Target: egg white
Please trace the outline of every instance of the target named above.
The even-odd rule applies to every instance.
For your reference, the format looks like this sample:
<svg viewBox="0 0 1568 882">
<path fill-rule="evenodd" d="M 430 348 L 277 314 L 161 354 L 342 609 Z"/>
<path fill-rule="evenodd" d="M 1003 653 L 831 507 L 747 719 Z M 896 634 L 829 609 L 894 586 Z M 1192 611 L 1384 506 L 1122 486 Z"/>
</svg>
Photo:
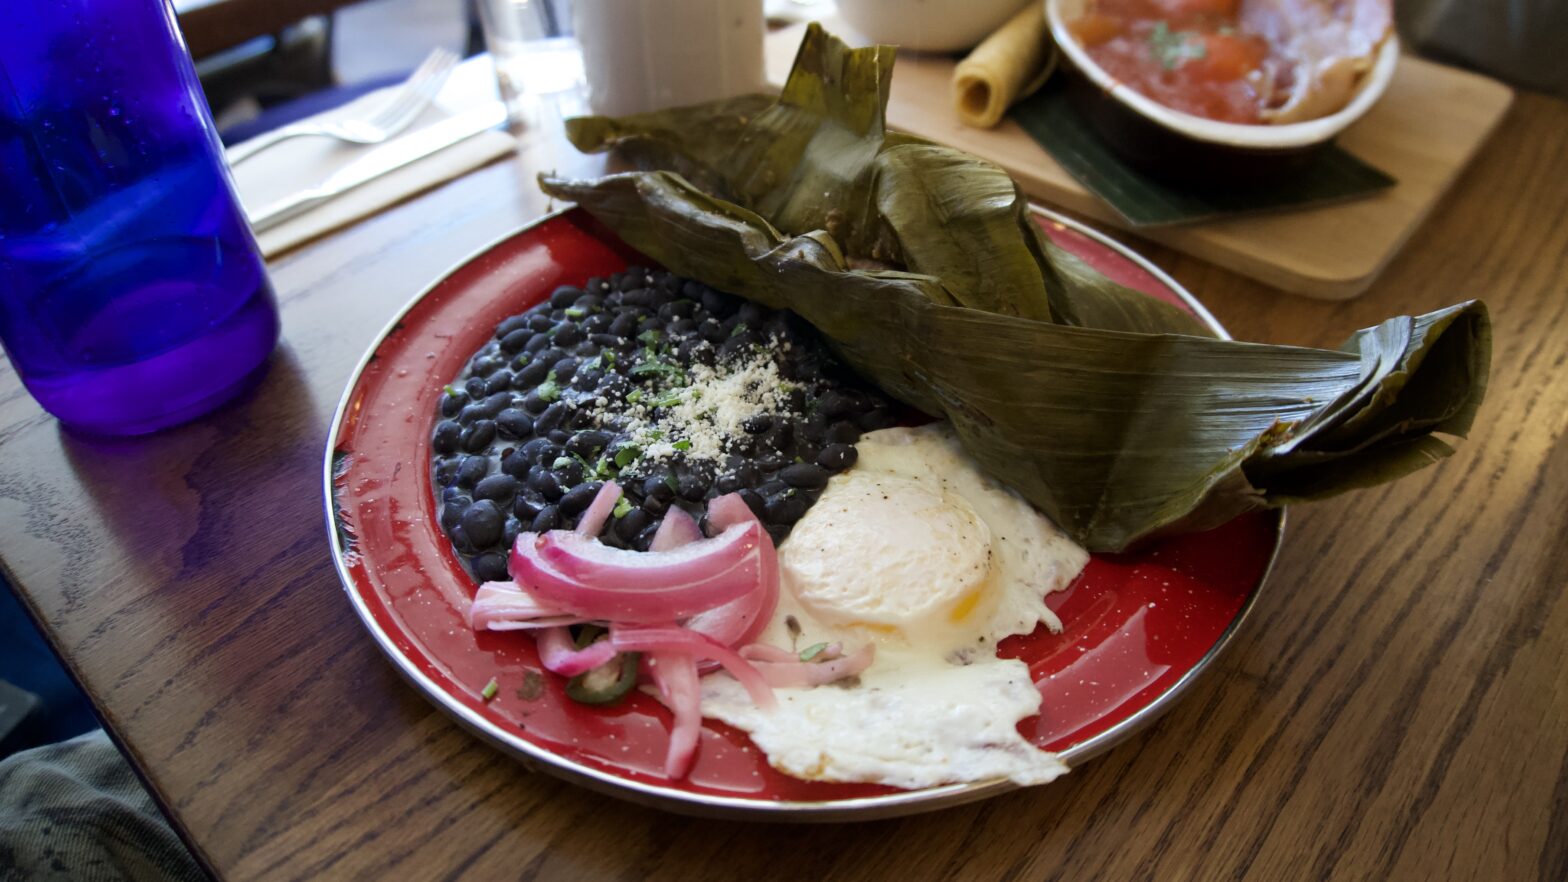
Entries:
<svg viewBox="0 0 1568 882">
<path fill-rule="evenodd" d="M 747 731 L 775 769 L 810 780 L 877 783 L 912 789 L 951 783 L 1007 778 L 1021 784 L 1046 783 L 1068 770 L 1054 754 L 1039 750 L 1017 733 L 1017 723 L 1039 711 L 1040 696 L 1023 661 L 996 659 L 995 644 L 1009 635 L 1029 633 L 1042 623 L 1055 632 L 1062 628 L 1043 596 L 1066 587 L 1088 561 L 1088 555 L 1016 494 L 981 472 L 946 423 L 869 432 L 858 443 L 858 464 L 836 476 L 779 549 L 783 589 L 778 610 L 759 640 L 798 651 L 820 643 L 841 642 L 848 653 L 868 641 L 876 643 L 876 661 L 855 680 L 809 689 L 778 689 L 779 708 L 768 713 L 755 707 L 735 680 L 718 673 L 702 681 L 703 713 Z"/>
</svg>

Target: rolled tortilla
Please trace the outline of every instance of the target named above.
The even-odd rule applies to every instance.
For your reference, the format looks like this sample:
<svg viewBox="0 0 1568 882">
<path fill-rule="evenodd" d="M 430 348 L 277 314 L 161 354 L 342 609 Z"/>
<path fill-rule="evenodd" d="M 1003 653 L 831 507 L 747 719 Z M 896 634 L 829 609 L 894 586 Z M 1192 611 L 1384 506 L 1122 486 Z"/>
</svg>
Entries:
<svg viewBox="0 0 1568 882">
<path fill-rule="evenodd" d="M 999 123 L 1013 102 L 1031 93 L 1046 81 L 1056 64 L 1056 48 L 1050 37 L 1042 3 L 1030 3 L 984 41 L 956 66 L 953 77 L 953 96 L 958 117 L 967 125 L 988 128 Z"/>
</svg>

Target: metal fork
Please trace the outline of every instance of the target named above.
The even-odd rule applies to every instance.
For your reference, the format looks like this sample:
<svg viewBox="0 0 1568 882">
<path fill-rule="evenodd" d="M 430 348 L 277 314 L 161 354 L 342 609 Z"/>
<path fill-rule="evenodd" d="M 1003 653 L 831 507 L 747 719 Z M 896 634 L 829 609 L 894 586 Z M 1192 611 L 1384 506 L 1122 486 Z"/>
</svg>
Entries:
<svg viewBox="0 0 1568 882">
<path fill-rule="evenodd" d="M 434 100 L 460 59 L 456 54 L 445 49 L 435 49 L 402 84 L 395 88 L 385 101 L 363 117 L 325 122 L 305 121 L 286 126 L 258 136 L 227 151 L 227 162 L 233 166 L 280 142 L 299 137 L 324 136 L 359 145 L 371 145 L 384 142 L 407 128 Z"/>
</svg>

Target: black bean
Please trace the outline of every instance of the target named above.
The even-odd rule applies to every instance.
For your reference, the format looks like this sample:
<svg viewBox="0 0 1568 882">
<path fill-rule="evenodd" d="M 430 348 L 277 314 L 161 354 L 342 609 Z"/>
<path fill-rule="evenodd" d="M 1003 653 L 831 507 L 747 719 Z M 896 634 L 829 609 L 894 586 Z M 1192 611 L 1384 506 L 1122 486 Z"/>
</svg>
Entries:
<svg viewBox="0 0 1568 882">
<path fill-rule="evenodd" d="M 656 516 L 665 512 L 669 506 L 669 502 L 655 497 L 650 496 L 644 498 L 641 502 L 641 508 L 650 514 Z"/>
<path fill-rule="evenodd" d="M 617 337 L 629 337 L 635 332 L 637 325 L 636 316 L 623 312 L 614 319 L 609 326 L 608 333 Z"/>
<path fill-rule="evenodd" d="M 450 531 L 461 522 L 461 519 L 471 502 L 468 498 L 459 496 L 453 499 L 444 501 L 439 519 L 443 529 Z"/>
<path fill-rule="evenodd" d="M 474 498 L 479 499 L 490 499 L 503 503 L 509 502 L 518 489 L 518 480 L 506 474 L 496 474 L 483 478 L 474 487 Z"/>
<path fill-rule="evenodd" d="M 546 438 L 535 438 L 523 444 L 519 451 L 529 464 L 543 463 L 547 465 L 560 454 L 559 449 Z"/>
<path fill-rule="evenodd" d="M 473 561 L 475 575 L 480 582 L 506 581 L 510 579 L 507 564 L 507 555 L 500 552 L 487 552 L 476 557 Z"/>
<path fill-rule="evenodd" d="M 555 474 L 562 487 L 573 487 L 583 480 L 585 475 L 583 466 L 577 459 L 569 457 L 558 457 L 551 465 L 551 469 Z"/>
<path fill-rule="evenodd" d="M 486 397 L 476 405 L 470 405 L 479 407 L 482 419 L 493 419 L 501 412 L 512 404 L 513 396 L 510 390 L 491 394 Z"/>
<path fill-rule="evenodd" d="M 703 286 L 697 297 L 703 309 L 717 316 L 726 316 L 737 308 L 737 299 Z M 687 297 L 691 297 L 693 293 L 689 285 L 682 291 Z"/>
<path fill-rule="evenodd" d="M 747 351 L 752 343 L 743 337 L 730 337 L 719 344 L 717 351 L 717 357 L 720 362 L 728 362 L 733 360 L 739 355 Z"/>
<path fill-rule="evenodd" d="M 506 360 L 492 356 L 484 356 L 474 359 L 471 368 L 471 375 L 487 378 L 504 364 Z"/>
<path fill-rule="evenodd" d="M 669 477 L 662 474 L 650 476 L 643 480 L 642 490 L 644 497 L 657 498 L 667 502 L 675 497 L 675 488 L 671 486 Z"/>
<path fill-rule="evenodd" d="M 507 333 L 500 341 L 501 350 L 509 354 L 515 354 L 523 350 L 528 342 L 534 336 L 534 332 L 527 328 L 518 328 Z"/>
<path fill-rule="evenodd" d="M 657 314 L 659 318 L 665 322 L 670 322 L 676 319 L 688 318 L 696 311 L 697 303 L 687 298 L 666 303 L 659 307 Z"/>
<path fill-rule="evenodd" d="M 721 323 L 711 318 L 699 325 L 697 330 L 699 335 L 705 340 L 711 343 L 717 344 L 721 342 L 725 339 L 725 332 Z"/>
<path fill-rule="evenodd" d="M 501 540 L 504 524 L 504 517 L 500 508 L 493 500 L 484 499 L 475 501 L 463 514 L 460 524 L 471 543 L 476 547 L 485 547 L 493 544 Z"/>
<path fill-rule="evenodd" d="M 858 455 L 856 449 L 848 444 L 839 443 L 827 445 L 816 458 L 817 464 L 829 470 L 838 471 L 852 466 L 856 461 Z"/>
<path fill-rule="evenodd" d="M 459 523 L 447 530 L 448 534 L 454 545 L 458 550 L 466 553 L 474 550 L 473 546 L 469 540 L 463 526 Z"/>
<path fill-rule="evenodd" d="M 455 389 L 453 393 L 444 393 L 440 401 L 440 412 L 443 417 L 454 417 L 468 401 L 466 394 L 460 394 Z"/>
<path fill-rule="evenodd" d="M 769 498 L 788 492 L 790 486 L 787 482 L 777 479 L 772 479 L 762 483 L 755 488 L 759 494 Z"/>
<path fill-rule="evenodd" d="M 829 476 L 826 470 L 822 467 L 813 463 L 797 463 L 788 466 L 781 470 L 780 477 L 787 483 L 796 488 L 819 489 L 825 486 Z"/>
<path fill-rule="evenodd" d="M 563 446 L 571 438 L 571 432 L 565 429 L 556 429 L 549 432 L 546 437 L 553 443 L 559 446 Z"/>
<path fill-rule="evenodd" d="M 568 321 L 556 326 L 553 340 L 554 345 L 564 347 L 572 346 L 582 341 L 585 336 L 583 329 L 574 322 Z"/>
<path fill-rule="evenodd" d="M 553 326 L 554 322 L 547 313 L 540 311 L 531 311 L 529 322 L 529 328 L 536 332 L 546 332 Z"/>
<path fill-rule="evenodd" d="M 578 484 L 562 496 L 558 504 L 562 513 L 569 517 L 575 517 L 587 509 L 603 485 L 596 482 Z"/>
<path fill-rule="evenodd" d="M 641 531 L 653 522 L 653 516 L 640 508 L 634 508 L 623 516 L 615 520 L 614 529 L 617 535 L 629 542 L 634 540 Z"/>
<path fill-rule="evenodd" d="M 511 372 L 506 370 L 500 370 L 490 375 L 486 381 L 486 395 L 494 395 L 509 389 L 513 378 Z"/>
<path fill-rule="evenodd" d="M 451 457 L 440 460 L 434 471 L 435 483 L 439 486 L 448 487 L 455 482 L 457 471 L 460 461 L 457 457 Z"/>
<path fill-rule="evenodd" d="M 760 518 L 764 515 L 765 509 L 765 498 L 755 490 L 750 488 L 744 488 L 738 491 L 741 498 L 747 505 L 754 515 Z"/>
<path fill-rule="evenodd" d="M 795 494 L 782 494 L 766 501 L 763 518 L 770 523 L 784 525 L 792 524 L 800 518 L 805 512 L 809 503 L 804 497 L 797 493 Z"/>
<path fill-rule="evenodd" d="M 533 422 L 530 416 L 522 410 L 515 408 L 509 408 L 500 412 L 496 417 L 496 423 L 499 434 L 503 437 L 517 439 L 528 438 L 533 432 Z"/>
<path fill-rule="evenodd" d="M 556 505 L 545 505 L 534 518 L 530 525 L 530 532 L 543 532 L 557 528 L 561 522 L 560 513 Z"/>
<path fill-rule="evenodd" d="M 688 501 L 700 501 L 706 494 L 710 482 L 698 475 L 692 474 L 687 474 L 680 477 L 678 481 L 677 492 L 680 497 Z"/>
<path fill-rule="evenodd" d="M 897 420 L 891 409 L 886 407 L 876 407 L 861 414 L 857 419 L 857 423 L 863 431 L 873 431 L 892 427 L 897 424 Z"/>
<path fill-rule="evenodd" d="M 512 316 L 501 322 L 497 329 L 495 336 L 498 339 L 503 338 L 514 331 L 526 327 L 530 316 L 526 313 Z"/>
<path fill-rule="evenodd" d="M 738 476 L 732 473 L 727 473 L 717 478 L 714 485 L 716 490 L 721 494 L 725 494 L 737 491 L 744 485 Z"/>
<path fill-rule="evenodd" d="M 600 430 L 589 429 L 577 433 L 566 444 L 566 450 L 587 458 L 606 448 L 614 437 L 611 433 Z"/>
<path fill-rule="evenodd" d="M 511 455 L 505 456 L 501 459 L 500 468 L 502 472 L 520 480 L 525 479 L 531 464 L 526 455 L 519 451 L 514 451 Z"/>
<path fill-rule="evenodd" d="M 761 327 L 767 315 L 767 310 L 761 305 L 751 301 L 746 301 L 740 304 L 738 311 L 739 320 L 746 323 L 750 327 Z"/>
<path fill-rule="evenodd" d="M 518 388 L 532 388 L 544 381 L 548 374 L 550 367 L 536 360 L 532 360 L 514 376 L 514 385 Z"/>
<path fill-rule="evenodd" d="M 551 347 L 540 351 L 534 356 L 530 364 L 538 363 L 544 365 L 547 371 L 553 368 L 555 363 L 566 357 L 566 353 L 559 348 L 552 346 Z"/>
<path fill-rule="evenodd" d="M 464 456 L 457 470 L 455 482 L 458 487 L 471 488 L 484 478 L 488 471 L 489 463 L 488 457 L 482 455 Z"/>
<path fill-rule="evenodd" d="M 581 361 L 577 357 L 568 356 L 557 361 L 552 367 L 551 372 L 555 374 L 557 384 L 562 385 L 569 383 L 577 371 Z"/>
<path fill-rule="evenodd" d="M 535 518 L 548 504 L 543 498 L 529 491 L 525 491 L 517 496 L 512 508 L 514 515 L 523 523 L 531 524 Z"/>
<path fill-rule="evenodd" d="M 551 341 L 549 335 L 544 332 L 535 332 L 529 339 L 523 348 L 523 353 L 531 359 L 535 355 L 549 346 Z"/>
<path fill-rule="evenodd" d="M 628 340 L 612 332 L 608 333 L 595 333 L 590 336 L 590 343 L 606 349 L 623 352 L 630 348 L 630 344 Z"/>
<path fill-rule="evenodd" d="M 692 334 L 698 326 L 698 322 L 690 318 L 681 318 L 670 322 L 665 329 L 667 335 L 672 338 L 680 338 L 688 336 Z"/>
<path fill-rule="evenodd" d="M 462 435 L 462 428 L 457 422 L 446 420 L 438 423 L 433 434 L 432 445 L 436 453 L 444 455 L 456 452 L 460 444 Z"/>
<path fill-rule="evenodd" d="M 496 426 L 493 420 L 479 420 L 463 430 L 461 440 L 462 449 L 471 453 L 478 453 L 486 449 L 496 436 Z"/>
<path fill-rule="evenodd" d="M 786 539 L 790 531 L 790 525 L 778 524 L 773 524 L 764 526 L 774 544 L 777 545 Z"/>
<path fill-rule="evenodd" d="M 471 377 L 464 382 L 464 390 L 470 400 L 477 400 L 483 398 L 484 394 L 485 382 L 483 377 Z"/>
<path fill-rule="evenodd" d="M 850 397 L 835 390 L 829 390 L 819 397 L 817 404 L 817 411 L 830 420 L 834 420 L 851 415 L 856 411 L 855 402 Z"/>
<path fill-rule="evenodd" d="M 504 548 L 510 549 L 515 545 L 517 537 L 524 531 L 524 525 L 517 517 L 508 517 L 505 522 L 502 541 Z"/>
<path fill-rule="evenodd" d="M 534 422 L 534 431 L 539 434 L 547 435 L 560 427 L 568 415 L 569 405 L 561 401 L 557 401 L 544 408 Z"/>
<path fill-rule="evenodd" d="M 563 308 L 571 306 L 579 300 L 585 293 L 583 289 L 572 286 L 562 286 L 555 289 L 550 298 L 550 305 L 554 308 Z"/>
<path fill-rule="evenodd" d="M 555 400 L 555 394 L 547 395 L 542 393 L 536 388 L 525 395 L 522 403 L 525 411 L 536 415 L 542 413 L 549 405 L 551 401 Z"/>
<path fill-rule="evenodd" d="M 834 423 L 830 426 L 825 434 L 825 440 L 831 443 L 854 443 L 860 437 L 860 430 L 854 422 L 846 420 Z"/>
<path fill-rule="evenodd" d="M 552 502 L 560 499 L 564 493 L 564 489 L 554 473 L 544 466 L 540 465 L 530 468 L 527 480 L 527 487 Z"/>
</svg>

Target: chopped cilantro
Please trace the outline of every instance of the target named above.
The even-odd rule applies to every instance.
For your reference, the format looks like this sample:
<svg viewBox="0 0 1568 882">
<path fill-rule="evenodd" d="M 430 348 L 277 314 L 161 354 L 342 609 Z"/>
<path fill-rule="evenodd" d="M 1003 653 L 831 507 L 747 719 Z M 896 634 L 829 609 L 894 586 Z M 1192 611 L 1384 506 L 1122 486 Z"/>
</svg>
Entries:
<svg viewBox="0 0 1568 882">
<path fill-rule="evenodd" d="M 540 384 L 537 390 L 540 398 L 547 402 L 553 402 L 560 398 L 561 392 L 561 387 L 557 381 L 555 372 L 551 369 L 548 373 L 544 382 Z"/>
<path fill-rule="evenodd" d="M 443 386 L 443 390 L 446 395 L 456 397 L 459 393 L 452 385 L 448 384 Z"/>
<path fill-rule="evenodd" d="M 578 319 L 588 315 L 587 310 L 579 307 L 570 307 L 565 309 L 564 314 L 568 317 L 574 319 Z"/>
<path fill-rule="evenodd" d="M 667 473 L 663 478 L 663 482 L 673 491 L 679 491 L 678 483 L 674 476 Z"/>
<path fill-rule="evenodd" d="M 650 402 L 653 407 L 671 407 L 681 402 L 682 398 L 681 390 L 677 389 L 675 390 L 668 390 Z"/>
<path fill-rule="evenodd" d="M 499 689 L 499 685 L 497 679 L 492 677 L 482 690 L 481 693 L 483 700 L 487 702 L 496 697 Z"/>
<path fill-rule="evenodd" d="M 690 449 L 692 442 L 686 439 L 675 441 L 672 446 L 675 450 L 684 451 Z"/>
<path fill-rule="evenodd" d="M 1165 70 L 1172 70 L 1191 60 L 1200 60 L 1206 57 L 1206 45 L 1197 33 L 1190 31 L 1171 31 L 1166 22 L 1161 21 L 1156 23 L 1148 38 L 1152 55 Z"/>
<path fill-rule="evenodd" d="M 633 507 L 625 496 L 621 496 L 612 512 L 613 516 L 617 519 L 623 518 L 633 510 Z"/>
<path fill-rule="evenodd" d="M 614 462 L 617 467 L 624 468 L 637 459 L 641 452 L 639 448 L 634 445 L 627 445 L 618 449 L 614 456 Z"/>
<path fill-rule="evenodd" d="M 567 456 L 563 455 L 555 459 L 552 464 L 552 469 L 561 469 L 569 467 L 575 462 L 586 464 L 580 457 Z"/>
<path fill-rule="evenodd" d="M 660 340 L 662 336 L 661 332 L 656 329 L 649 329 L 639 333 L 637 339 L 651 346 L 656 345 Z"/>
<path fill-rule="evenodd" d="M 827 648 L 828 644 L 825 642 L 821 642 L 808 647 L 800 652 L 799 657 L 802 662 L 809 662 Z"/>
<path fill-rule="evenodd" d="M 746 332 L 748 329 L 747 323 L 743 322 L 738 322 L 734 327 L 730 335 L 732 338 L 740 335 Z"/>
<path fill-rule="evenodd" d="M 627 394 L 626 399 L 629 402 L 634 404 L 640 402 L 643 397 L 643 392 L 639 389 L 633 389 Z"/>
</svg>

